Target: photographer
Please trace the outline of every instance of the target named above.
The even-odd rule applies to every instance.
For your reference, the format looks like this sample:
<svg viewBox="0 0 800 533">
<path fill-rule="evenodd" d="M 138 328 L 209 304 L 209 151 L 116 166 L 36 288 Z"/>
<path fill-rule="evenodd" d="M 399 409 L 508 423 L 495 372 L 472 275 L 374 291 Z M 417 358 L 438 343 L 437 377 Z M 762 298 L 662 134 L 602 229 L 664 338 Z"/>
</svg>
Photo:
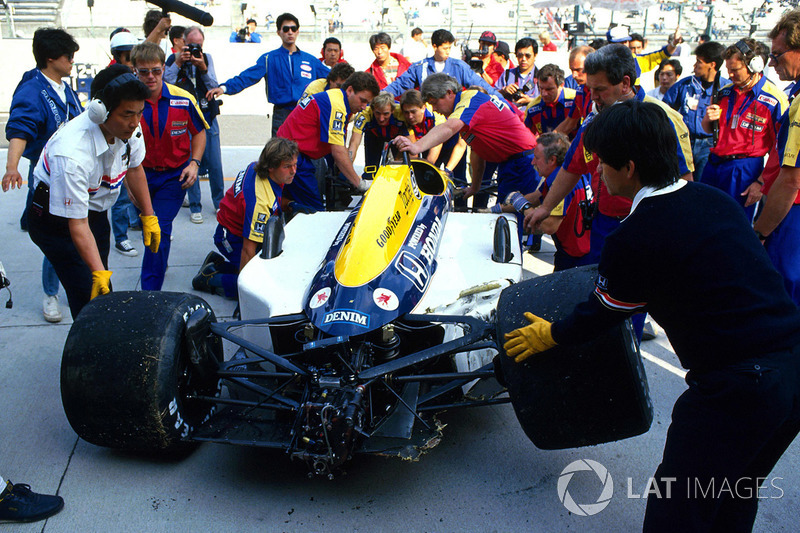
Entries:
<svg viewBox="0 0 800 533">
<path fill-rule="evenodd" d="M 256 32 L 257 23 L 253 18 L 248 19 L 245 26 L 232 32 L 229 39 L 230 42 L 249 43 L 261 43 L 261 38 L 260 34 Z"/>
<path fill-rule="evenodd" d="M 538 51 L 538 44 L 531 38 L 522 38 L 515 44 L 515 53 L 519 66 L 511 69 L 505 70 L 494 85 L 504 97 L 521 109 L 526 108 L 539 93 L 536 81 L 537 69 L 534 64 Z"/>
<path fill-rule="evenodd" d="M 205 95 L 209 90 L 219 86 L 217 80 L 211 55 L 203 52 L 204 34 L 200 27 L 192 26 L 187 29 L 184 35 L 185 45 L 179 54 L 174 54 L 167 60 L 164 75 L 164 81 L 175 85 L 185 90 L 194 96 L 210 129 L 206 130 L 206 144 L 200 167 L 208 172 L 212 200 L 215 210 L 219 208 L 219 204 L 224 194 L 223 176 L 219 127 L 216 117 L 219 113 L 220 102 L 215 99 L 207 100 Z M 198 181 L 188 191 L 191 221 L 195 223 L 203 223 L 200 185 Z"/>
</svg>

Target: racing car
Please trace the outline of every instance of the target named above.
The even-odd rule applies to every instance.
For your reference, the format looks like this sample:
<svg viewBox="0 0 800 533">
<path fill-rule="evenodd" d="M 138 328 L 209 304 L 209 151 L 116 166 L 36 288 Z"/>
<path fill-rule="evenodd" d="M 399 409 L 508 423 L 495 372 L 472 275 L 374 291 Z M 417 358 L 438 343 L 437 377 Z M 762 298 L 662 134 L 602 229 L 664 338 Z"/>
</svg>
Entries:
<svg viewBox="0 0 800 533">
<path fill-rule="evenodd" d="M 444 411 L 511 402 L 524 431 L 541 448 L 575 447 L 629 437 L 648 430 L 652 416 L 644 370 L 628 323 L 591 344 L 571 349 L 557 348 L 519 365 L 501 353 L 503 334 L 523 324 L 522 311 L 531 310 L 552 320 L 569 310 L 592 289 L 593 271 L 580 269 L 523 282 L 522 257 L 514 217 L 452 211 L 454 186 L 442 172 L 423 160 L 392 161 L 387 150 L 370 189 L 352 211 L 296 215 L 287 225 L 277 216 L 262 221 L 266 235 L 260 254 L 248 263 L 239 276 L 241 320 L 218 322 L 209 303 L 192 294 L 160 292 L 116 292 L 94 299 L 75 320 L 65 345 L 61 373 L 62 403 L 71 426 L 85 441 L 117 449 L 172 452 L 211 442 L 280 449 L 308 466 L 310 474 L 333 477 L 353 455 L 368 453 L 415 459 L 440 441 L 443 427 L 436 415 Z"/>
</svg>

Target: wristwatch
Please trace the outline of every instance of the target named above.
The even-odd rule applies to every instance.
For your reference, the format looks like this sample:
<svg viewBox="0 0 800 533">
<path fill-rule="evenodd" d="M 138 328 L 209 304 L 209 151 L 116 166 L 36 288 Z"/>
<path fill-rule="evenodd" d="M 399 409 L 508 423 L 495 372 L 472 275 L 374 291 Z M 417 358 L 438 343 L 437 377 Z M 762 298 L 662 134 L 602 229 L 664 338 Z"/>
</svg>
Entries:
<svg viewBox="0 0 800 533">
<path fill-rule="evenodd" d="M 201 161 L 195 158 L 193 158 L 189 161 L 192 162 L 196 162 L 198 169 L 201 165 Z"/>
</svg>

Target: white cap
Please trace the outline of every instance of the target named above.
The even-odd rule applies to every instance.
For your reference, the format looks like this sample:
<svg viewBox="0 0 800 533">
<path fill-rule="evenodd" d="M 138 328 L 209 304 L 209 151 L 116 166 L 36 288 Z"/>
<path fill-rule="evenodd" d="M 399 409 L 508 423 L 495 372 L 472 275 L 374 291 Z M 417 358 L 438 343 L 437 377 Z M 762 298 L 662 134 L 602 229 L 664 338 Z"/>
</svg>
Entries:
<svg viewBox="0 0 800 533">
<path fill-rule="evenodd" d="M 129 32 L 119 32 L 112 37 L 110 41 L 110 47 L 111 51 L 122 51 L 131 50 L 135 45 L 139 44 L 139 39 Z"/>
<path fill-rule="evenodd" d="M 632 40 L 628 32 L 628 28 L 624 26 L 616 26 L 608 30 L 607 35 L 607 40 L 611 43 L 620 43 Z"/>
</svg>

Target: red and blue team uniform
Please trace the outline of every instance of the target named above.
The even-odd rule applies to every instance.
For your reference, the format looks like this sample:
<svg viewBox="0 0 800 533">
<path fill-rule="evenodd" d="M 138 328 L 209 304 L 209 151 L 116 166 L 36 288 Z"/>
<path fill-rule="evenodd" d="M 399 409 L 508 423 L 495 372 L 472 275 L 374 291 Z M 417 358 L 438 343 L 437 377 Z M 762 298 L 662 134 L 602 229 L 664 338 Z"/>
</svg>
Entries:
<svg viewBox="0 0 800 533">
<path fill-rule="evenodd" d="M 208 128 L 192 94 L 171 84 L 163 83 L 161 97 L 155 102 L 146 99 L 141 124 L 146 150 L 145 158 L 142 164 L 145 171 L 153 207 L 162 231 L 162 241 L 156 254 L 145 248 L 142 266 L 141 285 L 143 290 L 161 290 L 168 262 L 173 221 L 181 207 L 186 191 L 181 188 L 180 175 L 191 159 L 191 138 Z"/>
<path fill-rule="evenodd" d="M 749 220 L 753 221 L 756 204 L 744 208 L 746 197 L 741 195 L 761 174 L 763 169 L 763 157 L 769 153 L 776 144 L 781 119 L 788 109 L 788 101 L 785 94 L 763 75 L 750 89 L 742 91 L 732 84 L 727 85 L 718 92 L 718 100 L 721 111 L 719 123 L 719 139 L 716 145 L 712 148 L 708 163 L 701 178 L 701 182 L 718 188 L 726 192 L 742 206 Z"/>
<path fill-rule="evenodd" d="M 541 96 L 537 96 L 528 106 L 525 113 L 524 123 L 537 138 L 541 134 L 554 131 L 558 125 L 566 119 L 572 111 L 575 104 L 576 91 L 563 87 L 557 99 L 551 104 L 544 102 Z"/>
<path fill-rule="evenodd" d="M 296 174 L 292 183 L 285 187 L 285 192 L 299 205 L 315 211 L 325 210 L 315 174 L 315 168 L 312 161 L 330 155 L 332 145 L 345 146 L 346 140 L 346 133 L 350 112 L 350 108 L 344 89 L 333 89 L 302 98 L 277 131 L 277 136 L 295 141 L 299 148 Z"/>
<path fill-rule="evenodd" d="M 765 245 L 766 250 L 777 270 L 783 277 L 785 287 L 796 304 L 800 305 L 800 192 L 798 192 L 788 213 L 776 228 L 767 238 Z M 796 83 L 790 88 L 789 97 L 791 104 L 788 111 L 783 117 L 781 121 L 777 139 L 777 149 L 781 166 L 794 167 L 800 166 L 800 98 L 796 98 L 800 90 L 800 83 Z M 777 172 L 768 178 L 765 171 L 764 181 L 765 185 L 762 190 L 767 196 L 777 176 Z"/>
<path fill-rule="evenodd" d="M 554 271 L 563 270 L 591 263 L 590 248 L 590 230 L 583 231 L 583 217 L 579 203 L 592 197 L 591 183 L 587 176 L 582 176 L 574 188 L 555 209 L 551 212 L 551 216 L 558 216 L 563 217 L 559 228 L 553 236 L 556 251 L 554 255 Z M 557 168 L 543 181 L 539 188 L 544 200 L 560 169 Z"/>
<path fill-rule="evenodd" d="M 256 172 L 256 162 L 252 162 L 238 176 L 221 201 L 217 219 L 218 223 L 214 237 L 214 243 L 227 262 L 217 266 L 217 272 L 221 274 L 220 281 L 227 298 L 236 298 L 238 294 L 237 282 L 244 238 L 259 243 L 263 243 L 265 226 L 270 216 L 281 213 L 280 204 L 283 187 L 269 178 L 260 178 Z"/>
<path fill-rule="evenodd" d="M 387 126 L 380 126 L 374 118 L 372 106 L 358 114 L 354 120 L 354 131 L 362 132 L 362 140 L 365 152 L 365 167 L 377 166 L 380 162 L 380 157 L 385 143 L 389 142 L 406 131 L 406 125 L 399 105 L 394 104 Z M 372 179 L 374 173 L 364 172 L 363 176 Z"/>
<path fill-rule="evenodd" d="M 591 114 L 592 108 L 592 102 L 590 90 L 586 85 L 581 85 L 576 91 L 573 107 L 569 111 L 568 118 L 579 118 L 579 124 L 587 117 Z"/>
<path fill-rule="evenodd" d="M 425 135 L 434 127 L 438 124 L 444 122 L 444 117 L 434 112 L 425 105 L 423 119 L 419 124 L 413 125 L 406 124 L 406 130 L 404 134 L 412 139 L 412 142 L 421 138 Z M 437 167 L 442 164 L 446 164 L 449 160 L 453 149 L 456 145 L 458 141 L 458 133 L 444 142 L 438 158 L 436 162 Z M 462 158 L 453 170 L 453 175 L 455 183 L 460 186 L 467 184 L 466 175 L 466 157 L 462 156 Z M 427 152 L 420 155 L 423 157 L 427 156 Z"/>
</svg>

